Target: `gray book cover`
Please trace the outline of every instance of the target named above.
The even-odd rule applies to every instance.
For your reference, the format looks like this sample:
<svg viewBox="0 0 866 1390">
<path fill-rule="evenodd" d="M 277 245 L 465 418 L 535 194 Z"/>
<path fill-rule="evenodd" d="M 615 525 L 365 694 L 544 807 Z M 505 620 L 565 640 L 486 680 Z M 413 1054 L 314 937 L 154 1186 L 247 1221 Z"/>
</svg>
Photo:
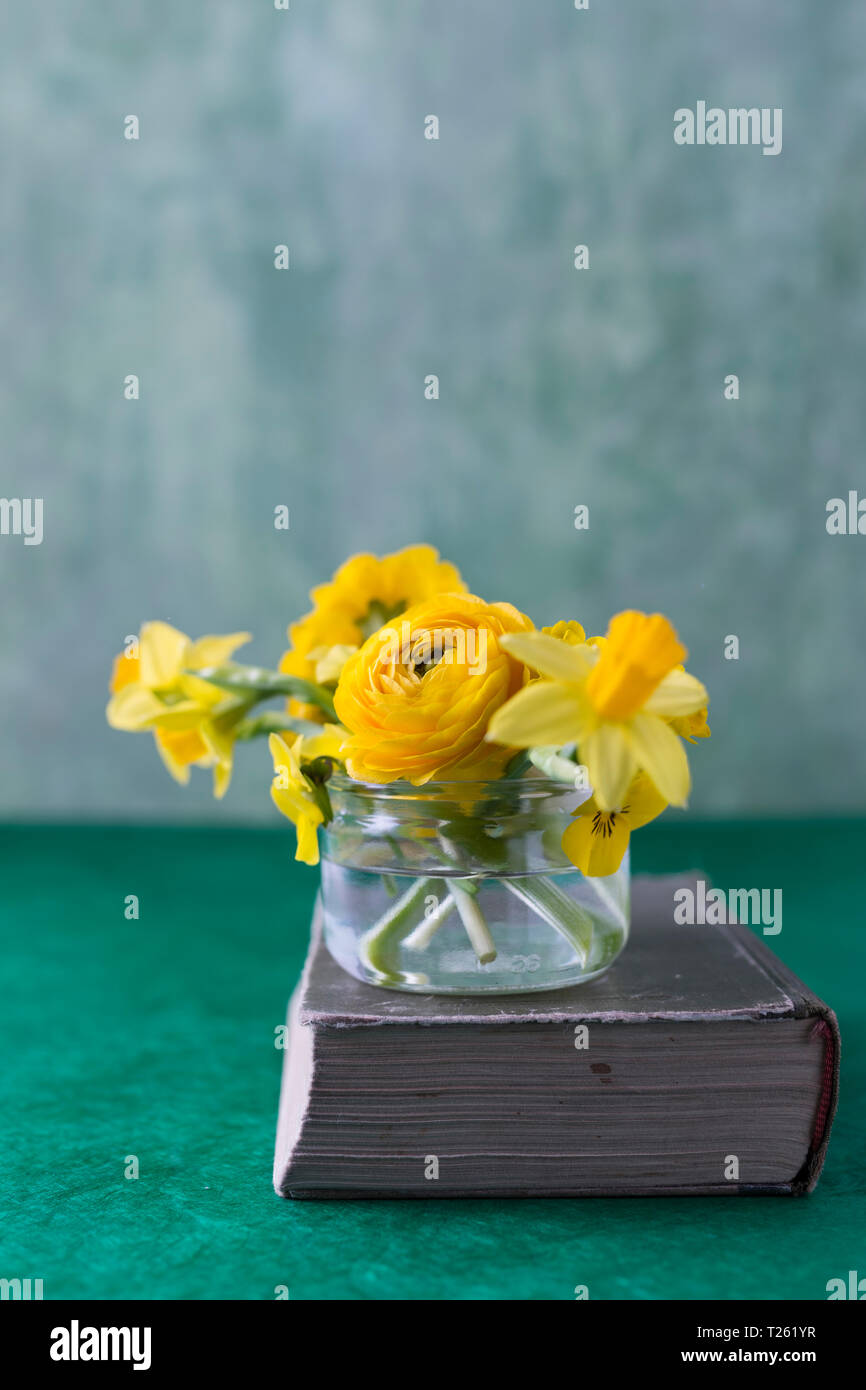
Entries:
<svg viewBox="0 0 866 1390">
<path fill-rule="evenodd" d="M 426 996 L 376 988 L 349 977 L 329 956 L 316 919 L 308 960 L 290 1006 L 274 1175 L 276 1191 L 291 1197 L 403 1197 L 804 1192 L 815 1186 L 824 1158 L 838 1090 L 839 1036 L 835 1016 L 746 926 L 679 925 L 673 921 L 674 890 L 696 882 L 694 874 L 634 880 L 631 941 L 607 974 L 583 986 L 532 994 L 471 997 Z"/>
</svg>

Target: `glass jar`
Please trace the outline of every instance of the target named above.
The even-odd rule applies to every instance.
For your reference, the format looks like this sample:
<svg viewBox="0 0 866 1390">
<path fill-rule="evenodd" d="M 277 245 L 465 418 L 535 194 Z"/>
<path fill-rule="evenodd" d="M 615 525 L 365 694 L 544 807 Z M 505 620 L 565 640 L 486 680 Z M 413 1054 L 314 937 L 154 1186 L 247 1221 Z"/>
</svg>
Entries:
<svg viewBox="0 0 866 1390">
<path fill-rule="evenodd" d="M 589 794 L 536 775 L 490 782 L 441 781 L 416 788 L 406 783 L 377 786 L 336 775 L 327 782 L 334 818 L 322 834 L 322 898 L 325 942 L 333 958 L 352 975 L 373 985 L 426 994 L 502 994 L 562 988 L 597 978 L 609 968 L 627 942 L 629 922 L 629 871 L 627 854 L 615 875 L 587 879 L 566 857 L 559 844 L 571 813 Z"/>
</svg>

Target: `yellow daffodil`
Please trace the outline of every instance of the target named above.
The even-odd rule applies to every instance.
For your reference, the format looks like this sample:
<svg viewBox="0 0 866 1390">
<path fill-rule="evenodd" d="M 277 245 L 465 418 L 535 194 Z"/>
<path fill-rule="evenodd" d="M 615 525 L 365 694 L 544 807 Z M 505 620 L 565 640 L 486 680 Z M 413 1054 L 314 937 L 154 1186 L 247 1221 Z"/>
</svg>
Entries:
<svg viewBox="0 0 866 1390">
<path fill-rule="evenodd" d="M 488 604 L 471 594 L 441 594 L 412 607 L 374 635 L 346 662 L 335 695 L 335 711 L 350 733 L 343 750 L 348 773 L 356 779 L 386 784 L 403 778 L 418 786 L 437 776 L 482 779 L 500 774 L 509 754 L 505 748 L 493 752 L 485 742 L 485 732 L 493 712 L 520 689 L 529 675 L 522 662 L 504 649 L 504 634 L 530 631 L 532 622 L 507 603 Z"/>
<path fill-rule="evenodd" d="M 325 725 L 321 733 L 306 737 L 291 733 L 270 735 L 269 744 L 274 763 L 275 775 L 271 785 L 271 794 L 276 807 L 296 826 L 297 838 L 296 860 L 313 866 L 319 862 L 317 830 L 325 821 L 325 815 L 317 795 L 315 771 L 310 767 L 319 758 L 339 759 L 341 746 L 345 738 L 345 731 L 338 726 Z"/>
<path fill-rule="evenodd" d="M 638 774 L 627 790 L 622 806 L 613 812 L 601 809 L 595 796 L 590 797 L 573 814 L 573 820 L 562 836 L 562 850 L 586 877 L 599 877 L 615 873 L 621 863 L 629 842 L 630 833 L 651 821 L 665 809 L 667 803 L 646 775 Z"/>
<path fill-rule="evenodd" d="M 116 657 L 110 685 L 111 695 L 106 714 L 110 726 L 125 731 L 153 731 L 161 759 L 172 776 L 185 785 L 189 780 L 191 765 L 214 768 L 214 795 L 223 797 L 231 777 L 234 737 L 233 726 L 241 710 L 241 702 L 220 688 L 194 675 L 196 669 L 223 664 L 250 636 L 245 633 L 204 637 L 195 642 L 167 623 L 153 622 L 144 624 L 136 648 Z"/>
<path fill-rule="evenodd" d="M 227 790 L 232 776 L 236 725 L 246 711 L 246 704 L 206 681 L 187 676 L 184 681 L 184 690 L 189 695 L 194 695 L 198 705 L 197 724 L 192 727 L 155 726 L 153 730 L 157 749 L 166 768 L 174 779 L 185 786 L 189 781 L 191 765 L 213 769 L 213 791 L 216 798 L 221 799 Z M 165 718 L 176 718 L 176 705 Z"/>
<path fill-rule="evenodd" d="M 408 608 L 441 593 L 461 593 L 467 589 L 456 567 L 442 560 L 431 545 L 417 545 L 379 558 L 367 552 L 350 558 L 336 572 L 330 582 L 311 590 L 312 611 L 288 628 L 290 647 L 280 662 L 279 671 L 323 684 L 336 683 L 346 659 L 370 636 Z M 293 716 L 322 722 L 326 717 L 319 708 L 291 699 L 287 708 Z"/>
<path fill-rule="evenodd" d="M 504 634 L 501 645 L 547 679 L 532 682 L 492 717 L 487 738 L 516 747 L 577 743 L 599 810 L 610 812 L 621 806 L 630 783 L 640 769 L 648 774 L 666 803 L 684 805 L 691 783 L 684 747 L 669 721 L 692 715 L 708 705 L 706 688 L 680 666 L 687 654 L 670 622 L 663 615 L 626 611 L 612 618 L 605 640 L 576 645 L 543 633 Z"/>
</svg>

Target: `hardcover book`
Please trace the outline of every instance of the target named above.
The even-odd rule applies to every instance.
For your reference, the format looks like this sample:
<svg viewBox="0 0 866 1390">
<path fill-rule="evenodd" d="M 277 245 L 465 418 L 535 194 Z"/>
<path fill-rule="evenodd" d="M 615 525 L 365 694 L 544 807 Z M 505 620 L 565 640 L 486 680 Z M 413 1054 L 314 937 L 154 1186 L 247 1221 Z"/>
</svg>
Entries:
<svg viewBox="0 0 866 1390">
<path fill-rule="evenodd" d="M 386 1197 L 799 1194 L 812 1190 L 824 1160 L 838 1089 L 839 1033 L 835 1015 L 745 925 L 678 925 L 674 920 L 674 893 L 697 880 L 679 875 L 634 881 L 632 941 L 603 978 L 568 989 L 528 995 L 457 997 L 406 994 L 365 985 L 341 970 L 323 946 L 317 920 L 302 978 L 290 1004 L 274 1173 L 276 1191 L 293 1198 Z"/>
</svg>

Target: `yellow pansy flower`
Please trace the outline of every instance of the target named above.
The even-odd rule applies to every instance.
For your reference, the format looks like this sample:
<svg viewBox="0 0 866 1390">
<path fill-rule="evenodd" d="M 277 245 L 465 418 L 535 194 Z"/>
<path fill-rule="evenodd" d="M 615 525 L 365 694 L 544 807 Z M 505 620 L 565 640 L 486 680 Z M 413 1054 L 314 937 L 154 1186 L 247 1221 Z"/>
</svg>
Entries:
<svg viewBox="0 0 866 1390">
<path fill-rule="evenodd" d="M 628 845 L 631 831 L 642 827 L 661 813 L 667 804 L 646 774 L 639 774 L 628 788 L 622 806 L 614 811 L 603 811 L 594 795 L 573 812 L 573 819 L 562 836 L 562 850 L 586 877 L 598 877 L 613 874 L 619 868 Z"/>
<path fill-rule="evenodd" d="M 317 831 L 326 819 L 317 797 L 313 777 L 304 773 L 311 763 L 322 757 L 337 759 L 346 733 L 337 725 L 325 725 L 321 733 L 307 737 L 291 733 L 269 735 L 269 747 L 273 758 L 275 775 L 271 785 L 271 796 L 278 809 L 295 825 L 297 834 L 296 860 L 313 866 L 319 862 Z"/>
<path fill-rule="evenodd" d="M 171 775 L 182 784 L 188 783 L 191 765 L 214 768 L 214 795 L 222 798 L 230 782 L 234 741 L 233 724 L 238 712 L 238 700 L 219 688 L 193 674 L 195 669 L 223 664 L 250 636 L 246 633 L 204 637 L 195 642 L 169 624 L 153 621 L 142 626 L 136 654 L 121 653 L 115 660 L 110 686 L 111 696 L 106 712 L 108 723 L 114 728 L 132 732 L 153 731 L 159 754 Z"/>
<path fill-rule="evenodd" d="M 337 715 L 350 732 L 343 749 L 347 770 L 356 779 L 383 784 L 404 778 L 418 786 L 436 777 L 482 780 L 499 775 L 510 754 L 506 749 L 492 750 L 484 740 L 491 714 L 521 688 L 529 674 L 522 662 L 503 648 L 504 634 L 530 631 L 532 622 L 508 603 L 488 604 L 474 595 L 441 594 L 411 608 L 367 640 L 344 666 L 334 698 Z"/>
<path fill-rule="evenodd" d="M 406 609 L 437 594 L 465 592 L 466 586 L 455 566 L 441 560 L 434 546 L 418 545 L 379 558 L 366 552 L 350 558 L 337 570 L 331 581 L 310 591 L 313 610 L 288 628 L 290 648 L 281 659 L 279 671 L 322 683 L 336 682 L 345 661 L 367 638 Z M 287 704 L 290 715 L 320 722 L 326 717 L 318 708 L 293 699 Z M 315 674 L 323 662 L 327 676 Z"/>
<path fill-rule="evenodd" d="M 600 811 L 613 811 L 623 804 L 625 793 L 638 771 L 646 771 L 667 803 L 684 805 L 691 782 L 684 747 L 669 721 L 694 714 L 709 704 L 705 687 L 680 666 L 687 654 L 668 618 L 628 610 L 613 617 L 603 642 L 574 645 L 542 633 L 506 634 L 501 640 L 506 649 L 547 679 L 532 682 L 493 716 L 487 738 L 521 748 L 576 742 Z"/>
</svg>

